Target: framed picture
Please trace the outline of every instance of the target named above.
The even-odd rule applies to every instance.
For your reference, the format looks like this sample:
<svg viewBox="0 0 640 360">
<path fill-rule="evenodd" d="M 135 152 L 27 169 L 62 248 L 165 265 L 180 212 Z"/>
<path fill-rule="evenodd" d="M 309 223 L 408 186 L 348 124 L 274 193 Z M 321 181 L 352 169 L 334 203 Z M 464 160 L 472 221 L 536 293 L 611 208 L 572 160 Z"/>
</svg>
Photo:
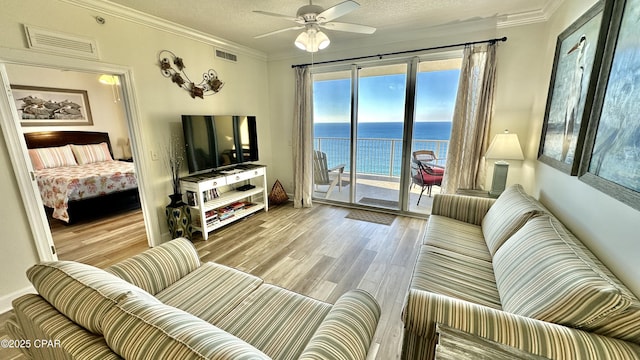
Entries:
<svg viewBox="0 0 640 360">
<path fill-rule="evenodd" d="M 585 137 L 588 117 L 590 112 L 597 77 L 600 66 L 612 7 L 612 3 L 601 0 L 558 36 L 542 132 L 539 149 L 538 159 L 543 162 L 571 175 L 577 175 Z"/>
<path fill-rule="evenodd" d="M 82 90 L 64 89 L 17 85 L 11 85 L 12 92 L 21 121 L 21 126 L 65 126 L 92 125 L 93 123 L 88 99 L 87 90 Z"/>
<path fill-rule="evenodd" d="M 581 180 L 633 207 L 640 210 L 640 105 L 640 37 L 636 34 L 640 33 L 640 0 L 615 1 L 610 30 L 607 38 L 602 65 L 585 144 L 585 153 L 580 168 Z"/>
</svg>

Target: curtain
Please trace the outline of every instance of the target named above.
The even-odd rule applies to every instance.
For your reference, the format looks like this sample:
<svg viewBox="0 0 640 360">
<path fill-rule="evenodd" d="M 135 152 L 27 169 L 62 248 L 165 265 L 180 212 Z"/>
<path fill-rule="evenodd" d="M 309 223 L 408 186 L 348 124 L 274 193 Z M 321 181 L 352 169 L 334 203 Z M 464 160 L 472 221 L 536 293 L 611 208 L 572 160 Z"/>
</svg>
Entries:
<svg viewBox="0 0 640 360">
<path fill-rule="evenodd" d="M 296 78 L 293 133 L 293 158 L 294 162 L 293 166 L 294 182 L 294 208 L 311 207 L 311 202 L 313 186 L 313 164 L 312 153 L 313 143 L 312 120 L 312 85 L 310 72 L 307 66 L 295 68 L 296 74 Z"/>
<path fill-rule="evenodd" d="M 497 43 L 491 43 L 465 47 L 457 97 L 452 122 L 452 131 L 447 154 L 446 169 L 442 187 L 444 193 L 454 193 L 458 189 L 483 189 L 485 177 L 485 160 L 484 155 L 489 145 L 489 132 L 493 110 L 496 70 L 496 51 Z"/>
</svg>

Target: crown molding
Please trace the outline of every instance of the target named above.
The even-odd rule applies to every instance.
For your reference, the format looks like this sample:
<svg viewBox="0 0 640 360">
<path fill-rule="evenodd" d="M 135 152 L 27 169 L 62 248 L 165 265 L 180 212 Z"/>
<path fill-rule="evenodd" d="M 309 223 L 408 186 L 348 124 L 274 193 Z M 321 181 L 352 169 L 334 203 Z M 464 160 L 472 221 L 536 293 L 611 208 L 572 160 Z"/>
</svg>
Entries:
<svg viewBox="0 0 640 360">
<path fill-rule="evenodd" d="M 498 28 L 505 28 L 526 25 L 548 21 L 555 12 L 562 4 L 564 0 L 548 0 L 542 9 L 519 13 L 500 16 L 497 25 Z"/>
<path fill-rule="evenodd" d="M 267 54 L 258 50 L 247 47 L 182 25 L 127 7 L 105 0 L 59 0 L 72 5 L 119 18 L 134 23 L 172 34 L 184 37 L 210 45 L 251 56 L 257 59 L 267 61 Z"/>
</svg>

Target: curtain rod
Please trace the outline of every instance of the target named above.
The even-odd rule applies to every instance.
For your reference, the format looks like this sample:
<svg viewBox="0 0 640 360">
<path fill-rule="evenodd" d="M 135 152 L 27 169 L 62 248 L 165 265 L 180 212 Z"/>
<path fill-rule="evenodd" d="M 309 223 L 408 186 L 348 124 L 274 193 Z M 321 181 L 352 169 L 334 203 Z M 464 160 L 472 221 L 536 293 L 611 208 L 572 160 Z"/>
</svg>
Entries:
<svg viewBox="0 0 640 360">
<path fill-rule="evenodd" d="M 324 61 L 313 63 L 302 64 L 292 65 L 292 68 L 309 66 L 310 65 L 316 65 L 325 64 L 348 61 L 359 60 L 378 57 L 380 59 L 385 56 L 399 55 L 420 52 L 432 50 L 436 50 L 457 47 L 479 44 L 486 43 L 506 42 L 508 37 L 503 37 L 501 38 L 497 38 L 478 41 L 446 45 L 432 47 L 413 50 L 401 51 L 381 54 L 364 56 L 341 59 Z"/>
</svg>

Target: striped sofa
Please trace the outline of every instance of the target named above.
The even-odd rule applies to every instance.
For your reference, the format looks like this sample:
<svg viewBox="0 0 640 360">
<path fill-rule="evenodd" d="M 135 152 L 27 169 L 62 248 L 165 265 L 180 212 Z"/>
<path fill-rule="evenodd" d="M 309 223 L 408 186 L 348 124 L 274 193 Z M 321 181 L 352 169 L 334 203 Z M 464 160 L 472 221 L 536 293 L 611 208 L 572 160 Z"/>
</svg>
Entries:
<svg viewBox="0 0 640 360">
<path fill-rule="evenodd" d="M 103 270 L 79 263 L 67 261 L 41 263 L 29 269 L 26 274 L 39 293 L 22 296 L 13 302 L 15 313 L 6 326 L 14 339 L 23 339 L 29 346 L 24 352 L 29 359 L 257 359 L 331 359 L 342 360 L 365 359 L 380 316 L 380 309 L 374 298 L 364 291 L 354 290 L 347 292 L 332 305 L 265 283 L 260 278 L 214 263 L 201 263 L 191 242 L 185 239 L 176 239 Z M 44 344 L 41 339 L 51 340 Z"/>
<path fill-rule="evenodd" d="M 552 359 L 640 359 L 640 301 L 572 234 L 546 209 L 536 200 L 526 194 L 520 185 L 509 187 L 497 200 L 457 195 L 435 195 L 432 212 L 415 267 L 402 316 L 404 327 L 402 359 L 438 359 L 436 323 L 540 356 Z"/>
</svg>

